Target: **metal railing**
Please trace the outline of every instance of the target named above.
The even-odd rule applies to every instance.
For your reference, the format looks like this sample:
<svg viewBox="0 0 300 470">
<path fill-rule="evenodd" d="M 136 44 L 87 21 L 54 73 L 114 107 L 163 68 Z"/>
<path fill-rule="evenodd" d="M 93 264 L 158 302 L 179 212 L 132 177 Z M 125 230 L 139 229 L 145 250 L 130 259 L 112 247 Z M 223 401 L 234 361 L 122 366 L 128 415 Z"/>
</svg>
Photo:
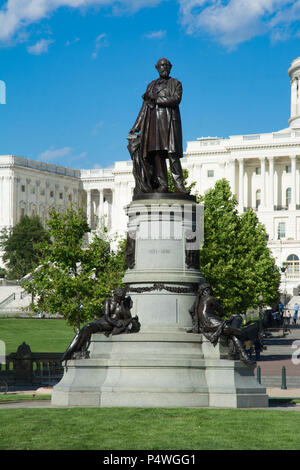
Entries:
<svg viewBox="0 0 300 470">
<path fill-rule="evenodd" d="M 16 295 L 17 294 L 13 293 L 2 301 L 0 303 L 0 309 L 3 308 L 9 303 L 16 299 Z"/>
<path fill-rule="evenodd" d="M 9 385 L 23 384 L 42 385 L 53 385 L 59 382 L 63 375 L 64 369 L 60 360 L 62 353 L 32 353 L 29 346 L 24 343 L 18 347 L 17 353 L 12 353 L 6 356 L 6 360 L 5 364 L 0 364 L 0 381 L 4 381 Z"/>
</svg>

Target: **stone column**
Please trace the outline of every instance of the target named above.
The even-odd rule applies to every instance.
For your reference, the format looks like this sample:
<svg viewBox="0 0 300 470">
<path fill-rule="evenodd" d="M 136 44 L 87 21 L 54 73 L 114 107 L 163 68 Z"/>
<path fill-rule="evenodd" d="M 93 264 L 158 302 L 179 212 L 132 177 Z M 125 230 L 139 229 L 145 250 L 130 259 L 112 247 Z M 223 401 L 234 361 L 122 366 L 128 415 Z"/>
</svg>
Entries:
<svg viewBox="0 0 300 470">
<path fill-rule="evenodd" d="M 261 164 L 261 189 L 260 187 L 261 193 L 261 204 L 259 209 L 265 209 L 265 170 L 265 157 L 261 157 L 263 158 L 260 158 Z"/>
<path fill-rule="evenodd" d="M 244 162 L 243 158 L 238 160 L 239 164 L 239 211 L 242 212 L 243 212 L 244 208 Z"/>
<path fill-rule="evenodd" d="M 270 210 L 273 211 L 274 209 L 274 157 L 268 157 L 269 163 L 269 185 L 270 195 L 269 202 Z"/>
<path fill-rule="evenodd" d="M 87 191 L 87 221 L 90 227 L 91 227 L 92 215 L 91 208 L 92 210 L 91 199 L 91 191 L 89 188 Z"/>
<path fill-rule="evenodd" d="M 297 96 L 298 82 L 298 78 L 296 77 L 292 79 L 291 86 L 291 118 L 297 115 Z"/>
<path fill-rule="evenodd" d="M 290 155 L 291 163 L 291 175 L 292 179 L 291 186 L 291 203 L 289 207 L 290 210 L 296 210 L 296 155 L 292 155 L 291 157 Z"/>
<path fill-rule="evenodd" d="M 29 188 L 31 181 L 31 180 L 27 178 L 26 181 L 25 196 L 26 194 L 26 209 L 25 213 L 30 216 L 30 193 Z"/>
<path fill-rule="evenodd" d="M 229 181 L 230 179 L 231 189 L 233 194 L 236 194 L 236 174 L 235 159 L 231 159 L 233 160 L 229 160 L 230 174 Z"/>
<path fill-rule="evenodd" d="M 58 208 L 59 198 L 59 185 L 57 184 L 55 184 L 54 198 L 55 210 L 59 209 Z"/>
<path fill-rule="evenodd" d="M 18 223 L 19 219 L 19 188 L 20 178 L 16 177 L 14 177 L 14 192 L 13 196 L 14 200 L 14 215 L 13 220 L 14 218 L 14 224 Z"/>
<path fill-rule="evenodd" d="M 10 176 L 8 177 L 9 189 L 9 216 L 10 226 L 13 226 L 14 224 L 14 192 L 15 180 L 14 176 Z"/>
<path fill-rule="evenodd" d="M 45 187 L 45 218 L 46 220 L 49 216 L 49 191 L 50 183 L 47 181 L 46 180 Z"/>
<path fill-rule="evenodd" d="M 98 214 L 98 223 L 99 227 L 101 227 L 103 220 L 103 209 L 104 199 L 103 188 L 102 188 L 100 189 L 99 190 L 99 197 Z"/>
<path fill-rule="evenodd" d="M 202 165 L 201 163 L 198 167 L 198 181 L 197 188 L 199 192 L 199 194 L 202 194 L 202 186 L 203 188 L 202 179 L 203 175 L 202 174 Z"/>
<path fill-rule="evenodd" d="M 36 215 L 40 216 L 40 181 L 37 180 L 35 183 L 35 189 L 36 195 L 35 193 L 36 203 Z"/>
</svg>

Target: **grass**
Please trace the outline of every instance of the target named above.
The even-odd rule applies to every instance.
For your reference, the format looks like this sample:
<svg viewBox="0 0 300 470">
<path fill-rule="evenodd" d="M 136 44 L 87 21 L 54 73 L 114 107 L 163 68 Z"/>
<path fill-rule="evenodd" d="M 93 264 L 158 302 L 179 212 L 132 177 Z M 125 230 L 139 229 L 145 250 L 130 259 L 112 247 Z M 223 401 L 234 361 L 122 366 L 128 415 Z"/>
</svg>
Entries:
<svg viewBox="0 0 300 470">
<path fill-rule="evenodd" d="M 16 351 L 19 345 L 24 341 L 30 346 L 32 352 L 64 352 L 67 348 L 74 336 L 74 330 L 64 320 L 52 319 L 30 319 L 8 318 L 0 318 L 0 340 L 5 342 L 7 355 Z"/>
<path fill-rule="evenodd" d="M 290 411 L 215 409 L 111 408 L 20 409 L 0 409 L 0 449 L 21 450 L 27 449 L 34 450 L 172 450 L 276 450 L 300 450 L 300 441 L 298 436 L 300 421 L 300 412 Z"/>
</svg>

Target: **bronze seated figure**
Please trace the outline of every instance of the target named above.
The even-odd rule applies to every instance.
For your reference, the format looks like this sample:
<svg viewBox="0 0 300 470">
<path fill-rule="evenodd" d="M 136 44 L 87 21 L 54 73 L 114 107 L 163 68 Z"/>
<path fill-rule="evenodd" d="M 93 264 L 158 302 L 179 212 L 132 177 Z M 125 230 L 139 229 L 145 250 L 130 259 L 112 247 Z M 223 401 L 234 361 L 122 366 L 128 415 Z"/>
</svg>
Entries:
<svg viewBox="0 0 300 470">
<path fill-rule="evenodd" d="M 196 300 L 190 311 L 193 321 L 193 328 L 190 332 L 197 333 L 202 333 L 213 345 L 217 344 L 219 340 L 229 346 L 229 358 L 234 359 L 238 354 L 241 361 L 248 365 L 255 365 L 255 362 L 250 360 L 243 346 L 243 342 L 247 339 L 255 339 L 259 334 L 259 325 L 255 323 L 240 329 L 242 318 L 239 316 L 234 316 L 229 319 L 225 319 L 225 313 L 223 308 L 214 297 L 211 286 L 207 283 L 204 283 L 199 286 Z"/>
<path fill-rule="evenodd" d="M 140 330 L 140 326 L 138 316 L 132 317 L 130 310 L 132 307 L 132 300 L 128 295 L 126 298 L 126 289 L 119 288 L 114 291 L 112 299 L 107 299 L 105 302 L 105 313 L 101 317 L 94 321 L 88 323 L 79 330 L 60 360 L 62 361 L 66 361 L 73 358 L 87 358 L 91 335 L 95 333 L 102 333 L 106 336 L 124 333 L 136 333 Z"/>
</svg>

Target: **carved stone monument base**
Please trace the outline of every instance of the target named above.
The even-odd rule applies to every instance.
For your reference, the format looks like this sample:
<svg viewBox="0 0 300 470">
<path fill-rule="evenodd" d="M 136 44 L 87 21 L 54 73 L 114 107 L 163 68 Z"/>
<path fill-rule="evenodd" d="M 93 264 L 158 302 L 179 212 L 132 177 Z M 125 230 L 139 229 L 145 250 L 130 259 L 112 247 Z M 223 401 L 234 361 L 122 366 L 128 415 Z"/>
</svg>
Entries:
<svg viewBox="0 0 300 470">
<path fill-rule="evenodd" d="M 252 367 L 247 367 L 242 362 L 227 360 L 227 349 L 221 345 L 214 347 L 205 339 L 201 345 L 201 336 L 184 332 L 173 332 L 161 331 L 108 337 L 98 334 L 93 335 L 90 350 L 90 359 L 78 359 L 69 361 L 62 381 L 53 388 L 52 404 L 56 406 L 134 407 L 208 407 L 235 408 L 268 407 L 268 400 L 265 388 L 257 383 Z"/>
<path fill-rule="evenodd" d="M 90 359 L 69 361 L 67 370 L 61 382 L 53 388 L 52 404 L 62 406 L 137 407 L 199 407 L 208 406 L 208 391 L 205 378 L 205 366 L 198 335 L 188 334 L 184 331 L 175 333 L 161 331 L 157 332 L 113 336 L 108 338 L 98 334 L 93 335 L 90 350 Z"/>
</svg>

